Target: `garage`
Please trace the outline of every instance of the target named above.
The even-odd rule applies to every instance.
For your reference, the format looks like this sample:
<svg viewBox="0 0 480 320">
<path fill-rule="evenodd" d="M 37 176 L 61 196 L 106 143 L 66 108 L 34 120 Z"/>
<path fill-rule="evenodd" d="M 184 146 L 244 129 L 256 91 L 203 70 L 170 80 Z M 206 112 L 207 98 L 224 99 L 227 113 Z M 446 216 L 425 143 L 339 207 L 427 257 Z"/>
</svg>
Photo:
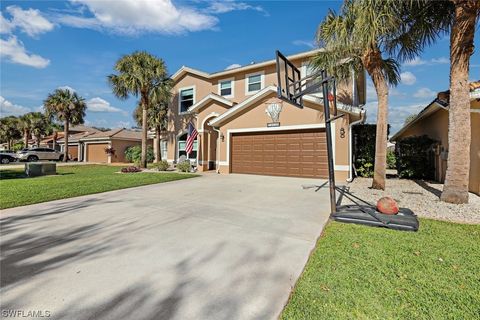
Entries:
<svg viewBox="0 0 480 320">
<path fill-rule="evenodd" d="M 325 178 L 328 176 L 328 170 L 326 144 L 326 138 L 324 129 L 311 129 L 307 130 L 291 130 L 285 131 L 263 132 L 235 133 L 231 137 L 231 173 L 238 173 L 281 176 L 300 177 Z"/>
<path fill-rule="evenodd" d="M 86 145 L 87 153 L 87 158 L 86 158 L 88 162 L 98 162 L 107 163 L 108 161 L 108 157 L 105 151 L 105 150 L 109 145 L 105 143 L 93 144 L 88 144 Z"/>
</svg>

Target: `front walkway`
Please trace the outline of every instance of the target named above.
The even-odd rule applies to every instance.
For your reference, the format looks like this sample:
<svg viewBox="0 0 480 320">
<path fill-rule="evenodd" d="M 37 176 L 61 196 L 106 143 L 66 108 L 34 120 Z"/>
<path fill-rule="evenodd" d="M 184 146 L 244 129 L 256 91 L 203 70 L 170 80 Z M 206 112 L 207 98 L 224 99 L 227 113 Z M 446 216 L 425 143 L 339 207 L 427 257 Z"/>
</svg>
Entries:
<svg viewBox="0 0 480 320">
<path fill-rule="evenodd" d="M 301 189 L 301 184 L 313 184 L 315 180 L 305 179 L 239 175 L 223 175 L 209 174 L 199 178 L 134 188 L 5 210 L 1 213 L 1 282 L 2 310 L 19 309 L 25 312 L 39 310 L 49 311 L 52 319 L 273 319 L 279 315 L 328 217 L 328 190 Z"/>
</svg>

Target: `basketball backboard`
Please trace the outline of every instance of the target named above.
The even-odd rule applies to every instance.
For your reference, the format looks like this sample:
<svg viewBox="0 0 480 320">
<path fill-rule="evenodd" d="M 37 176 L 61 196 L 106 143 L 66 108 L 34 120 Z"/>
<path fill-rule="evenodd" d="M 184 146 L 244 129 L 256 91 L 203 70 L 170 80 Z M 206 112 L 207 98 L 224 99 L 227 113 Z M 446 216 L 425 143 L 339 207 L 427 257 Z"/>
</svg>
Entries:
<svg viewBox="0 0 480 320">
<path fill-rule="evenodd" d="M 302 95 L 298 96 L 301 91 L 301 73 L 299 69 L 281 53 L 277 49 L 276 54 L 276 60 L 277 86 L 277 94 L 280 99 L 287 101 L 300 108 L 304 108 L 303 107 Z"/>
</svg>

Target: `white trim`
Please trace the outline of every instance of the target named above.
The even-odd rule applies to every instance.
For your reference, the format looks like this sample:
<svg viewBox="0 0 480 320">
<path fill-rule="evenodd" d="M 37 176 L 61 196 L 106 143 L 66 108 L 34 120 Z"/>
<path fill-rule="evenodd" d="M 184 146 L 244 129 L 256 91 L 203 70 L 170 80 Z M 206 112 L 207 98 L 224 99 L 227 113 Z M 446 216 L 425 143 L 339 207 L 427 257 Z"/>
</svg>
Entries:
<svg viewBox="0 0 480 320">
<path fill-rule="evenodd" d="M 193 104 L 188 110 L 186 113 L 195 112 L 202 107 L 211 99 L 229 106 L 231 107 L 235 104 L 232 101 L 228 100 L 221 96 L 217 95 L 213 93 L 210 93 L 202 99 L 197 103 Z"/>
<path fill-rule="evenodd" d="M 262 98 L 264 94 L 269 94 L 272 92 L 276 92 L 276 87 L 274 86 L 269 86 L 251 96 L 242 102 L 236 105 L 235 106 L 213 120 L 213 121 L 209 124 L 214 126 L 222 120 L 234 114 L 245 106 L 246 106 L 253 102 L 257 99 Z"/>
<path fill-rule="evenodd" d="M 245 94 L 246 96 L 251 95 L 253 95 L 263 90 L 265 86 L 265 71 L 263 70 L 259 70 L 259 71 L 251 73 L 245 75 L 245 80 L 244 78 L 245 84 Z M 251 91 L 248 90 L 249 85 L 248 78 L 252 76 L 257 76 L 255 75 L 260 75 L 260 88 L 259 90 Z"/>
<path fill-rule="evenodd" d="M 230 78 L 220 79 L 217 81 L 218 92 L 218 95 L 224 98 L 232 98 L 234 97 L 235 85 L 235 78 L 233 77 Z M 229 81 L 231 82 L 231 94 L 225 96 L 221 95 L 221 88 L 220 83 L 222 82 L 226 82 Z"/>
<path fill-rule="evenodd" d="M 347 165 L 335 165 L 334 168 L 334 170 L 339 171 L 349 171 L 349 168 L 351 168 Z"/>
<path fill-rule="evenodd" d="M 197 132 L 202 132 L 203 134 L 203 129 L 206 121 L 212 117 L 216 117 L 220 115 L 218 112 L 211 112 L 211 113 L 205 116 L 200 128 L 197 128 Z M 198 121 L 197 122 L 198 124 Z"/>
<path fill-rule="evenodd" d="M 230 142 L 232 134 L 236 133 L 255 132 L 260 132 L 283 131 L 293 130 L 312 129 L 317 129 L 325 128 L 324 122 L 319 124 L 292 125 L 291 126 L 269 127 L 248 128 L 234 129 L 227 129 L 227 145 L 226 143 L 227 150 L 227 161 L 220 161 L 220 165 L 230 165 Z M 334 157 L 334 164 L 335 162 L 335 125 L 336 124 L 332 123 L 332 134 Z"/>
<path fill-rule="evenodd" d="M 175 81 L 176 79 L 184 73 L 189 73 L 197 75 L 201 77 L 208 78 L 213 78 L 230 75 L 238 72 L 242 72 L 275 64 L 277 60 L 272 59 L 267 61 L 247 65 L 237 68 L 226 70 L 221 71 L 214 73 L 209 73 L 185 66 L 183 66 L 173 74 L 171 78 Z M 316 49 L 287 56 L 288 60 L 294 60 L 303 58 L 307 58 L 312 56 L 319 52 L 324 51 L 323 47 L 322 49 Z"/>
<path fill-rule="evenodd" d="M 255 94 L 250 96 L 245 100 L 231 108 L 209 123 L 210 125 L 218 127 L 218 124 L 222 122 L 222 120 L 227 119 L 243 109 L 245 107 L 261 99 L 266 95 L 277 92 L 277 86 L 268 86 L 263 89 Z M 343 112 L 359 115 L 362 109 L 355 107 L 347 107 L 342 104 L 337 104 L 338 109 Z M 322 103 L 318 101 L 318 98 L 309 97 L 305 95 L 304 100 L 311 102 L 322 107 Z M 312 108 L 311 106 L 306 107 Z M 314 108 L 312 109 L 319 110 Z"/>
<path fill-rule="evenodd" d="M 181 93 L 184 89 L 185 90 L 193 89 L 193 102 L 192 106 L 195 105 L 196 101 L 196 85 L 193 85 L 184 87 L 178 89 L 178 113 L 179 115 L 186 114 L 189 112 L 190 108 L 186 111 L 182 112 L 181 109 Z"/>
</svg>

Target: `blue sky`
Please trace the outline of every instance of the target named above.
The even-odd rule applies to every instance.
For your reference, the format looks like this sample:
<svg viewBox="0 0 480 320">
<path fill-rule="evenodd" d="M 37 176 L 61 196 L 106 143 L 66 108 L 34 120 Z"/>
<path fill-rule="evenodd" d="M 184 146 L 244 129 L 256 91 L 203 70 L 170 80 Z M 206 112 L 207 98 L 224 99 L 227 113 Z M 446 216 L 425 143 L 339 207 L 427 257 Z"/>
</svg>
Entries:
<svg viewBox="0 0 480 320">
<path fill-rule="evenodd" d="M 88 101 L 86 122 L 90 125 L 105 127 L 129 127 L 134 125 L 131 114 L 136 104 L 135 98 L 121 101 L 114 97 L 106 81 L 106 76 L 113 72 L 113 65 L 119 57 L 137 50 L 145 50 L 165 60 L 171 74 L 184 64 L 208 72 L 223 70 L 233 64 L 245 65 L 251 62 L 272 59 L 276 48 L 287 54 L 313 49 L 313 40 L 316 28 L 330 8 L 338 10 L 342 2 L 328 1 L 267 1 L 259 2 L 223 1 L 111 0 L 37 1 L 1 1 L 2 17 L 0 21 L 1 41 L 0 49 L 1 57 L 0 111 L 2 116 L 39 110 L 48 93 L 59 87 L 71 87 Z M 407 115 L 417 112 L 435 97 L 435 92 L 448 89 L 449 63 L 449 37 L 443 37 L 416 60 L 402 65 L 402 83 L 392 90 L 390 98 L 390 121 L 393 133 L 399 129 Z M 368 91 L 367 115 L 369 122 L 376 122 L 376 99 L 372 84 L 369 80 Z M 480 80 L 480 55 L 476 54 L 471 59 L 471 80 Z M 480 32 L 477 27 L 475 45 L 479 47 Z"/>
</svg>

